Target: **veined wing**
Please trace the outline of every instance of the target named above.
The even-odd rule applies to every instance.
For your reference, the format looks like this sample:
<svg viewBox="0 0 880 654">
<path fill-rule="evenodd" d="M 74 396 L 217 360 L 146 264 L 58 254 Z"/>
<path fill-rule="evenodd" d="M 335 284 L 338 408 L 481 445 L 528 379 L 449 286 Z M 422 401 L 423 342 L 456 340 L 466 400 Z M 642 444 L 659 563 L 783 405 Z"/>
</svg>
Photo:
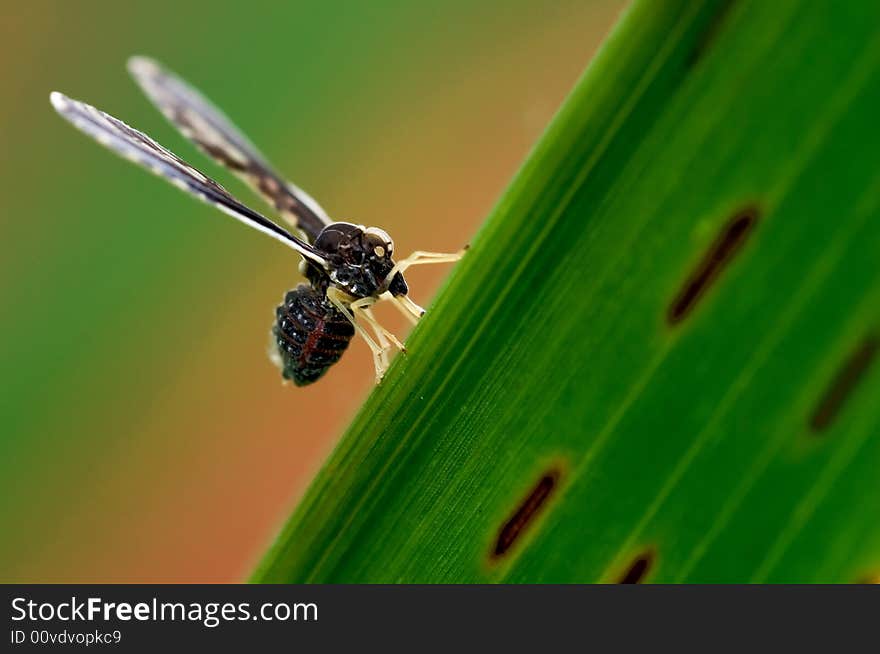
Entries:
<svg viewBox="0 0 880 654">
<path fill-rule="evenodd" d="M 204 152 L 233 171 L 267 199 L 287 221 L 304 232 L 313 243 L 319 232 L 332 221 L 315 200 L 303 191 L 277 174 L 259 151 L 233 124 L 230 119 L 200 93 L 177 76 L 149 58 L 133 56 L 128 63 L 129 71 L 148 97 L 172 123 Z"/>
<path fill-rule="evenodd" d="M 132 128 L 121 121 L 89 105 L 69 98 L 58 92 L 53 92 L 50 96 L 51 102 L 58 113 L 76 127 L 116 153 L 144 167 L 182 189 L 202 199 L 242 222 L 278 240 L 297 251 L 304 257 L 324 268 L 327 262 L 320 253 L 270 220 L 236 200 L 221 186 L 142 133 Z"/>
</svg>

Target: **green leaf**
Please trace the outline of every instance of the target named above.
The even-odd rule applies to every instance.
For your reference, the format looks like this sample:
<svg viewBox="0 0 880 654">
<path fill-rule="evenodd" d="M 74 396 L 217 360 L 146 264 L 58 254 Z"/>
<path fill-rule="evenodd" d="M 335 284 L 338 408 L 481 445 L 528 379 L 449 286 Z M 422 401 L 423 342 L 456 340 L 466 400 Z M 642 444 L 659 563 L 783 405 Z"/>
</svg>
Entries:
<svg viewBox="0 0 880 654">
<path fill-rule="evenodd" d="M 880 365 L 875 362 L 880 324 L 880 4 L 875 2 L 645 1 L 636 3 L 607 42 L 476 238 L 385 381 L 369 398 L 253 577 L 258 582 L 856 581 L 880 575 Z"/>
</svg>

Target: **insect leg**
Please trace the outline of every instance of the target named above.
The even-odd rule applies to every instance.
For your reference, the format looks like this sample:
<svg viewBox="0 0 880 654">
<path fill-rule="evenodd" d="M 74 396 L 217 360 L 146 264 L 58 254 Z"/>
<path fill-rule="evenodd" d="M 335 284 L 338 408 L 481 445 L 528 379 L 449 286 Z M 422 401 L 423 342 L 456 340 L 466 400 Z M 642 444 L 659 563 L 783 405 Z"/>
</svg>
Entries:
<svg viewBox="0 0 880 654">
<path fill-rule="evenodd" d="M 366 322 L 371 326 L 379 345 L 383 351 L 387 351 L 393 345 L 379 327 L 369 308 L 376 300 L 368 296 L 368 298 L 362 298 L 350 304 L 351 311 L 357 320 L 359 315 Z"/>
<path fill-rule="evenodd" d="M 376 298 L 368 297 L 353 302 L 350 306 L 352 311 L 356 317 L 362 316 L 364 320 L 372 327 L 380 344 L 386 346 L 393 345 L 402 352 L 406 354 L 406 349 L 396 336 L 380 324 L 373 314 L 370 308 L 376 302 Z"/>
<path fill-rule="evenodd" d="M 395 296 L 388 292 L 380 296 L 384 299 L 391 300 L 393 305 L 415 326 L 418 322 L 419 318 L 426 313 L 424 309 L 418 305 L 407 296 Z"/>
<path fill-rule="evenodd" d="M 392 344 L 382 331 L 376 329 L 375 326 L 371 325 L 377 341 L 380 346 L 383 350 L 387 350 L 391 348 Z M 367 308 L 364 309 L 364 318 L 366 319 L 367 315 L 372 316 L 372 312 Z"/>
<path fill-rule="evenodd" d="M 357 321 L 353 314 L 345 304 L 347 300 L 347 296 L 334 287 L 328 287 L 326 294 L 328 299 L 351 323 L 357 332 L 364 340 L 370 348 L 373 355 L 376 379 L 377 384 L 382 380 L 389 364 L 387 356 L 387 350 L 379 346 L 368 333 Z"/>
<path fill-rule="evenodd" d="M 442 253 L 423 251 L 415 251 L 409 256 L 397 262 L 392 270 L 387 277 L 391 280 L 397 272 L 402 273 L 411 266 L 416 265 L 456 262 L 462 258 L 467 247 L 455 253 Z"/>
<path fill-rule="evenodd" d="M 392 280 L 397 273 L 402 273 L 410 267 L 416 265 L 456 262 L 462 258 L 467 247 L 455 253 L 442 253 L 422 251 L 415 251 L 410 256 L 398 261 L 386 277 L 387 280 Z M 394 306 L 403 313 L 406 318 L 415 325 L 426 311 L 407 296 L 394 296 L 386 292 L 382 297 L 386 296 L 393 301 Z"/>
</svg>

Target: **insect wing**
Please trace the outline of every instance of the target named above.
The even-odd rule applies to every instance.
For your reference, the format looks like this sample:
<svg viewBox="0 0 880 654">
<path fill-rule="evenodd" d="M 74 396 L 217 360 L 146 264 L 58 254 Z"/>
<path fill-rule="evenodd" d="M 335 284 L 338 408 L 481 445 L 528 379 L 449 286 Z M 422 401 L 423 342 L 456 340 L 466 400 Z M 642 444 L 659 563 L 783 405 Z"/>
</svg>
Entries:
<svg viewBox="0 0 880 654">
<path fill-rule="evenodd" d="M 301 255 L 323 267 L 326 263 L 325 259 L 313 248 L 268 219 L 237 201 L 221 186 L 142 133 L 119 120 L 89 105 L 69 98 L 58 92 L 53 92 L 49 97 L 57 112 L 76 127 L 116 153 L 144 167 L 182 189 L 204 200 L 244 223 L 267 234 L 298 251 Z"/>
<path fill-rule="evenodd" d="M 132 57 L 128 63 L 129 71 L 148 97 L 172 123 L 204 152 L 237 174 L 268 200 L 287 221 L 304 232 L 313 242 L 322 229 L 332 221 L 316 201 L 303 191 L 278 175 L 250 141 L 243 135 L 223 113 L 200 93 L 181 79 L 152 60 L 144 57 Z"/>
</svg>

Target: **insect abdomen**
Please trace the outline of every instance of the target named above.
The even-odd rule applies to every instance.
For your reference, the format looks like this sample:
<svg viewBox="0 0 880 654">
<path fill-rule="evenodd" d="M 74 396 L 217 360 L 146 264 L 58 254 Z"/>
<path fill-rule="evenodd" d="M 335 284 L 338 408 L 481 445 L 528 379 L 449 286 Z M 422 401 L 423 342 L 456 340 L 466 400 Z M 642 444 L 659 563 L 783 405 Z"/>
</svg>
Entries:
<svg viewBox="0 0 880 654">
<path fill-rule="evenodd" d="M 286 294 L 284 301 L 276 310 L 276 321 L 273 332 L 281 360 L 282 375 L 300 387 L 316 382 L 342 355 L 356 331 L 344 315 L 331 305 L 323 294 L 305 284 L 301 284 Z"/>
</svg>

